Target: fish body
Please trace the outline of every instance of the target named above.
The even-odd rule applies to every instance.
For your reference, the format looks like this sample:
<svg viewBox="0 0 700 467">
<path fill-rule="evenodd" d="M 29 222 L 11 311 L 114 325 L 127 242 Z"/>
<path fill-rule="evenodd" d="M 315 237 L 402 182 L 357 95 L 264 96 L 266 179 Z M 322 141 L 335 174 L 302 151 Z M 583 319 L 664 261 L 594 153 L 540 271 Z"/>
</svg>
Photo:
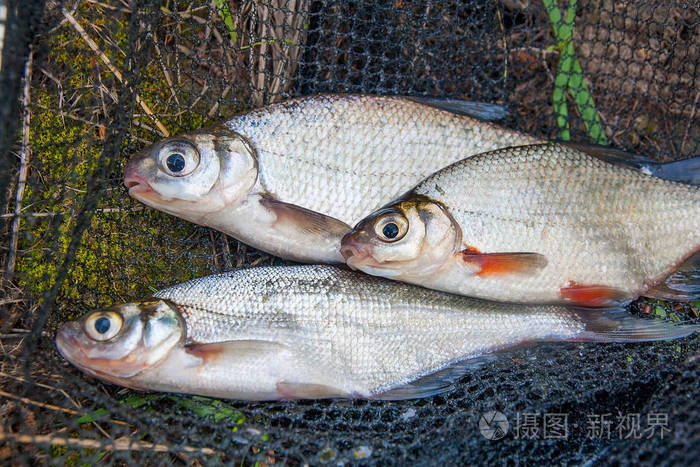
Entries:
<svg viewBox="0 0 700 467">
<path fill-rule="evenodd" d="M 299 266 L 254 268 L 201 278 L 157 292 L 153 298 L 90 313 L 81 319 L 64 324 L 57 334 L 57 347 L 63 356 L 82 370 L 98 378 L 132 388 L 251 400 L 340 397 L 397 399 L 428 396 L 446 390 L 459 373 L 460 363 L 527 342 L 573 340 L 624 341 L 661 339 L 684 336 L 695 331 L 693 326 L 673 326 L 651 320 L 641 320 L 618 310 L 608 315 L 572 310 L 559 306 L 520 306 L 476 300 L 373 277 L 332 266 Z"/>
<path fill-rule="evenodd" d="M 433 174 L 403 196 L 367 217 L 343 241 L 343 252 L 350 266 L 368 273 L 445 291 L 488 299 L 526 303 L 574 303 L 590 306 L 605 306 L 647 293 L 700 248 L 700 187 L 646 175 L 641 171 L 605 162 L 572 148 L 558 144 L 543 144 L 503 149 L 465 159 Z"/>
<path fill-rule="evenodd" d="M 193 222 L 215 228 L 257 248 L 288 259 L 306 262 L 344 262 L 338 248 L 342 236 L 364 216 L 414 186 L 425 177 L 459 159 L 493 149 L 538 141 L 533 137 L 464 115 L 451 112 L 407 98 L 360 95 L 323 95 L 294 99 L 245 113 L 217 126 L 162 141 L 136 156 L 125 169 L 125 182 L 131 196 L 147 205 Z"/>
</svg>

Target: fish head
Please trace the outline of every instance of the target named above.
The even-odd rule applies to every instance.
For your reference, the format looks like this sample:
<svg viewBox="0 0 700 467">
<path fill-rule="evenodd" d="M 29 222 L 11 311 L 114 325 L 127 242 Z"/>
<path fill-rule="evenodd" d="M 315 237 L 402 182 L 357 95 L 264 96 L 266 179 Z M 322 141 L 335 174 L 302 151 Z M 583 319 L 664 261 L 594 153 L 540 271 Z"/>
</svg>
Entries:
<svg viewBox="0 0 700 467">
<path fill-rule="evenodd" d="M 135 385 L 129 383 L 129 379 L 154 366 L 163 360 L 174 347 L 184 342 L 186 329 L 183 319 L 175 304 L 165 300 L 153 299 L 133 303 L 129 303 L 91 312 L 76 320 L 63 324 L 57 332 L 56 344 L 61 355 L 78 368 L 94 377 L 117 384 L 138 389 Z"/>
<path fill-rule="evenodd" d="M 125 170 L 124 181 L 130 196 L 153 208 L 196 222 L 202 216 L 244 200 L 257 179 L 257 164 L 254 150 L 245 139 L 223 127 L 219 127 L 163 140 L 138 154 L 130 161 Z"/>
<path fill-rule="evenodd" d="M 344 236 L 341 243 L 341 253 L 350 267 L 374 275 L 392 278 L 404 279 L 415 274 L 425 274 L 436 269 L 452 256 L 461 243 L 461 229 L 442 204 L 421 195 L 409 194 L 401 199 L 376 211 L 358 223 L 353 230 Z"/>
</svg>

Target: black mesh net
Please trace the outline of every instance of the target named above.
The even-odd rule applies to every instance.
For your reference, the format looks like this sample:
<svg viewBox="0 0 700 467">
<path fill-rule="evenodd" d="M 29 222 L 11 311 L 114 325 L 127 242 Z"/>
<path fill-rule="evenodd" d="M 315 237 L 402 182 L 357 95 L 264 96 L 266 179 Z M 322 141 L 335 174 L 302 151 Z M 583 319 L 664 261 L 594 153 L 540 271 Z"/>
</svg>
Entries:
<svg viewBox="0 0 700 467">
<path fill-rule="evenodd" d="M 0 139 L 3 143 L 3 254 L 0 392 L 0 461 L 7 463 L 140 463 L 331 464 L 476 463 L 557 463 L 680 464 L 697 457 L 700 438 L 698 383 L 700 364 L 698 338 L 644 345 L 550 345 L 518 350 L 463 377 L 449 393 L 428 399 L 402 402 L 334 401 L 247 403 L 168 394 L 145 394 L 97 382 L 63 361 L 54 349 L 53 334 L 58 324 L 93 309 L 146 296 L 161 287 L 204 275 L 249 265 L 284 263 L 225 236 L 145 207 L 129 198 L 121 183 L 125 162 L 138 150 L 163 137 L 223 120 L 234 113 L 292 96 L 331 92 L 447 96 L 498 103 L 510 109 L 504 125 L 538 135 L 605 144 L 665 161 L 699 154 L 700 128 L 696 111 L 700 94 L 700 15 L 697 2 L 596 0 L 557 4 L 555 0 L 334 2 L 299 0 L 180 2 L 96 0 L 65 2 L 9 2 L 0 91 Z M 632 311 L 678 319 L 696 319 L 699 305 L 643 300 L 632 305 Z M 501 411 L 511 424 L 507 436 L 496 441 L 478 425 L 489 411 Z"/>
</svg>

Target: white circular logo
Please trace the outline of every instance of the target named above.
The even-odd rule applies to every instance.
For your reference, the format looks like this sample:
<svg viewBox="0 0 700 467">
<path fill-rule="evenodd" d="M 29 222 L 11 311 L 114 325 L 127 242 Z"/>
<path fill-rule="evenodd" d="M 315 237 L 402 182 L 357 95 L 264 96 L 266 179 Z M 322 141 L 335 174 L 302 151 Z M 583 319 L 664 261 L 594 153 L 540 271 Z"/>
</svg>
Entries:
<svg viewBox="0 0 700 467">
<path fill-rule="evenodd" d="M 479 420 L 479 429 L 481 433 L 486 439 L 493 440 L 498 440 L 505 437 L 509 429 L 509 423 L 505 415 L 498 411 L 490 411 L 482 414 Z"/>
</svg>

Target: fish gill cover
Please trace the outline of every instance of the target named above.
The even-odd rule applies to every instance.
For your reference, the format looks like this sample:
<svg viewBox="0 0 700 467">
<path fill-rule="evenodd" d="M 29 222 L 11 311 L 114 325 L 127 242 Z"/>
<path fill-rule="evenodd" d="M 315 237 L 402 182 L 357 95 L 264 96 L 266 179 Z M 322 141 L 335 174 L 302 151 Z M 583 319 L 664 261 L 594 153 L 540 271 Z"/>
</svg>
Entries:
<svg viewBox="0 0 700 467">
<path fill-rule="evenodd" d="M 282 98 L 325 92 L 347 92 L 454 97 L 502 104 L 510 110 L 504 125 L 540 136 L 603 143 L 666 162 L 700 154 L 700 127 L 697 109 L 700 92 L 700 15 L 696 2 L 668 1 L 451 1 L 321 2 L 302 0 L 179 2 L 95 0 L 70 2 L 9 0 L 0 83 L 0 139 L 3 143 L 2 317 L 0 341 L 0 463 L 118 464 L 199 464 L 225 462 L 238 465 L 345 463 L 373 464 L 440 463 L 681 463 L 700 454 L 699 398 L 700 348 L 697 336 L 674 342 L 627 345 L 548 345 L 514 351 L 467 374 L 447 394 L 411 402 L 325 401 L 246 403 L 170 394 L 145 394 L 97 382 L 66 363 L 56 352 L 52 338 L 58 324 L 92 309 L 145 296 L 162 287 L 210 273 L 282 261 L 217 233 L 148 208 L 129 198 L 120 181 L 128 157 L 167 134 L 178 134 Z M 696 319 L 699 305 L 642 300 L 631 306 L 633 312 L 673 320 Z"/>
</svg>

